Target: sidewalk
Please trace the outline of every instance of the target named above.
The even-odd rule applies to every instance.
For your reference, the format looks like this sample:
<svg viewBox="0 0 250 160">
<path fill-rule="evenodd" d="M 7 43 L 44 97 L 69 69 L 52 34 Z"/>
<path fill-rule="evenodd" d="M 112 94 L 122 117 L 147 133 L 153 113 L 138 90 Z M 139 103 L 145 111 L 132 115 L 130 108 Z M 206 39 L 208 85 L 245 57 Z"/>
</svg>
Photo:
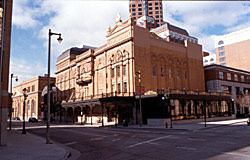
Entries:
<svg viewBox="0 0 250 160">
<path fill-rule="evenodd" d="M 129 125 L 128 128 L 148 128 L 155 129 L 153 128 L 162 129 L 176 130 L 174 129 L 183 130 L 193 130 L 191 131 L 198 130 L 202 130 L 214 128 L 219 127 L 230 125 L 236 124 L 239 123 L 244 123 L 244 125 L 247 125 L 247 118 L 242 118 L 244 119 L 238 119 L 228 120 L 218 121 L 206 122 L 206 128 L 205 126 L 205 122 L 201 122 L 185 124 L 175 124 L 173 120 L 173 123 L 172 128 L 170 128 L 171 126 L 172 125 L 168 124 L 168 128 L 162 125 L 144 125 L 141 127 L 138 125 Z M 120 126 L 118 127 L 122 127 L 124 126 Z"/>
<path fill-rule="evenodd" d="M 66 148 L 61 145 L 53 143 L 54 144 L 45 144 L 45 138 L 42 138 L 34 135 L 27 132 L 26 134 L 21 134 L 21 133 L 20 129 L 19 131 L 12 130 L 7 132 L 7 142 L 8 142 L 7 146 L 0 146 L 0 160 L 10 160 L 14 159 L 23 160 L 35 160 L 33 159 L 40 160 L 60 160 L 67 159 L 67 158 L 70 153 Z"/>
</svg>

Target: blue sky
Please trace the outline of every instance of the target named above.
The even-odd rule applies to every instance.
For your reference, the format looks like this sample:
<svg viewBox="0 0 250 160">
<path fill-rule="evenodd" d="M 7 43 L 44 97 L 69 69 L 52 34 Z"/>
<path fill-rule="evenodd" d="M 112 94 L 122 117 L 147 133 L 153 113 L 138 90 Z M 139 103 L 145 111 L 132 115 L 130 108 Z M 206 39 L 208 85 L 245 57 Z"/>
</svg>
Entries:
<svg viewBox="0 0 250 160">
<path fill-rule="evenodd" d="M 13 9 L 13 17 L 12 32 L 10 73 L 19 76 L 19 82 L 14 82 L 14 85 L 31 78 L 37 76 L 47 73 L 48 33 L 49 27 L 54 32 L 61 33 L 64 40 L 61 44 L 57 43 L 56 36 L 52 37 L 52 62 L 51 64 L 52 70 L 51 72 L 54 76 L 56 59 L 62 52 L 71 47 L 80 47 L 83 45 L 88 45 L 98 47 L 105 44 L 105 35 L 109 25 L 112 27 L 114 26 L 117 13 L 120 13 L 123 21 L 127 20 L 129 16 L 129 1 L 93 1 L 71 0 L 14 0 Z M 196 2 L 196 1 L 187 2 L 181 1 L 163 1 L 163 8 L 164 20 L 172 24 L 187 30 L 191 36 L 197 37 L 204 50 L 214 54 L 214 38 L 221 35 L 249 27 L 250 27 L 250 2 L 244 1 L 227 2 L 211 1 Z"/>
</svg>

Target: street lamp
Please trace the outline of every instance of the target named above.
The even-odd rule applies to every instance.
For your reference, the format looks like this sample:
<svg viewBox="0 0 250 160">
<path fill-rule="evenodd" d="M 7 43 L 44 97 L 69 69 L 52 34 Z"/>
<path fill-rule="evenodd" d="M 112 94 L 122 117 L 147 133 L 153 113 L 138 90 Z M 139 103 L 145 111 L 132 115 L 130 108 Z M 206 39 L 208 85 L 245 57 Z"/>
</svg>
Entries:
<svg viewBox="0 0 250 160">
<path fill-rule="evenodd" d="M 50 61 L 51 45 L 51 36 L 54 35 L 58 35 L 59 37 L 57 39 L 59 43 L 61 43 L 63 39 L 61 37 L 61 33 L 55 33 L 51 32 L 51 29 L 49 29 L 49 35 L 48 50 L 48 77 L 47 92 L 47 122 L 46 137 L 46 144 L 50 144 L 50 129 L 49 131 L 50 125 Z"/>
<path fill-rule="evenodd" d="M 139 111 L 140 109 L 139 114 L 139 124 L 141 128 L 142 126 L 142 113 L 141 98 L 141 75 L 140 71 L 136 72 L 135 73 L 135 78 L 137 74 L 138 75 L 139 87 L 140 91 L 139 98 Z"/>
<path fill-rule="evenodd" d="M 81 126 L 83 124 L 82 121 L 83 116 L 83 112 L 81 110 Z"/>
<path fill-rule="evenodd" d="M 26 88 L 24 88 L 23 91 L 24 100 L 23 105 L 23 127 L 22 134 L 26 134 L 25 125 L 25 104 L 26 106 L 25 101 L 27 97 L 28 97 Z"/>
<path fill-rule="evenodd" d="M 170 109 L 170 128 L 172 128 L 172 106 L 170 101 L 169 92 L 169 88 L 168 90 L 168 94 L 164 94 L 164 96 L 162 98 L 163 101 L 167 100 L 167 104 Z"/>
<path fill-rule="evenodd" d="M 10 93 L 12 97 L 12 79 L 15 78 L 16 78 L 16 81 L 18 81 L 18 76 L 14 76 L 14 74 L 11 74 L 10 88 Z M 11 126 L 12 114 L 12 103 L 10 103 L 11 105 L 9 107 L 10 120 L 9 123 L 9 130 L 11 130 Z M 11 96 L 11 100 L 12 102 L 12 98 Z"/>
</svg>

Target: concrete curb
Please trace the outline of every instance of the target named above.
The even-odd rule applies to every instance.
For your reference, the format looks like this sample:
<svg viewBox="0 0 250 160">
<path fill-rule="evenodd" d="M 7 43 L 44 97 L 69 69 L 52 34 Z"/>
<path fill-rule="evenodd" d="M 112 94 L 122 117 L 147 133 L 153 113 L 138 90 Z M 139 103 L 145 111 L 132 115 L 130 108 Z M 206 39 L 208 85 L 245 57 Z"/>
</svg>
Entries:
<svg viewBox="0 0 250 160">
<path fill-rule="evenodd" d="M 144 126 L 140 127 L 138 126 L 134 126 L 122 127 L 124 126 L 112 127 L 115 128 L 129 128 L 133 129 L 131 128 L 138 129 L 158 129 L 172 131 L 185 131 L 200 130 L 205 130 L 214 128 L 226 126 L 234 124 L 241 123 L 245 122 L 245 120 L 241 120 L 243 121 L 234 122 L 226 124 L 218 124 L 214 126 L 201 128 L 193 129 L 191 128 L 193 127 L 188 128 L 188 127 L 179 128 L 175 128 L 175 126 L 179 126 L 177 125 L 173 126 L 173 128 L 167 127 L 169 128 L 159 127 L 149 127 L 145 126 L 144 128 Z M 195 123 L 194 125 L 196 125 Z"/>
<path fill-rule="evenodd" d="M 198 129 L 199 130 L 205 130 L 209 129 L 214 128 L 222 127 L 234 124 L 236 124 L 244 122 L 245 121 L 241 121 L 239 122 L 235 122 L 233 123 L 220 125 L 209 127 Z"/>
</svg>

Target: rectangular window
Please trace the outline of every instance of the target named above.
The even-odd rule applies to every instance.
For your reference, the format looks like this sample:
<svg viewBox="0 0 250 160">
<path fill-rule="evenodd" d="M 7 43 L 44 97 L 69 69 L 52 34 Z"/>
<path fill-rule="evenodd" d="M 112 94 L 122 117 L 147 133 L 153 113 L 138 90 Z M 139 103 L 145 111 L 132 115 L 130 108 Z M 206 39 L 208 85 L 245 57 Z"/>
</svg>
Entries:
<svg viewBox="0 0 250 160">
<path fill-rule="evenodd" d="M 157 15 L 156 18 L 159 18 L 159 15 Z"/>
<path fill-rule="evenodd" d="M 138 8 L 138 11 L 142 11 L 142 8 Z"/>
<path fill-rule="evenodd" d="M 112 84 L 112 89 L 111 87 L 112 91 L 110 92 L 115 92 L 115 84 Z"/>
<path fill-rule="evenodd" d="M 127 75 L 127 70 L 126 65 L 123 65 L 123 75 Z"/>
<path fill-rule="evenodd" d="M 221 62 L 222 62 L 226 60 L 226 57 L 223 57 L 218 60 Z"/>
<path fill-rule="evenodd" d="M 238 75 L 236 74 L 234 74 L 234 80 L 237 81 L 238 81 Z"/>
<path fill-rule="evenodd" d="M 30 87 L 28 87 L 27 90 L 28 94 L 30 91 Z"/>
<path fill-rule="evenodd" d="M 121 93 L 121 84 L 119 82 L 117 87 L 119 87 L 117 89 L 118 93 Z"/>
<path fill-rule="evenodd" d="M 135 4 L 133 4 L 132 7 L 135 7 Z"/>
<path fill-rule="evenodd" d="M 136 16 L 136 13 L 131 14 L 134 16 Z"/>
<path fill-rule="evenodd" d="M 247 77 L 247 83 L 250 83 L 250 77 Z M 250 95 L 250 92 L 249 93 Z"/>
<path fill-rule="evenodd" d="M 165 69 L 163 68 L 161 68 L 161 77 L 165 77 Z"/>
<path fill-rule="evenodd" d="M 223 72 L 219 72 L 219 79 L 224 79 L 223 74 Z"/>
<path fill-rule="evenodd" d="M 173 73 L 172 69 L 169 69 L 169 78 L 173 79 L 171 78 L 173 78 Z"/>
<path fill-rule="evenodd" d="M 138 15 L 142 15 L 142 12 L 139 12 Z"/>
<path fill-rule="evenodd" d="M 153 14 L 153 12 L 149 12 L 149 14 Z"/>
<path fill-rule="evenodd" d="M 156 2 L 155 5 L 158 5 L 158 2 Z"/>
<path fill-rule="evenodd" d="M 117 73 L 117 77 L 120 77 L 120 66 L 117 66 L 116 69 Z"/>
<path fill-rule="evenodd" d="M 149 10 L 152 10 L 152 7 L 149 7 Z"/>
<path fill-rule="evenodd" d="M 159 7 L 155 7 L 155 9 L 159 9 Z"/>
<path fill-rule="evenodd" d="M 111 78 L 114 78 L 115 74 L 114 76 L 114 68 L 112 68 L 111 71 Z"/>
<path fill-rule="evenodd" d="M 222 63 L 219 65 L 223 66 L 226 66 L 226 63 Z"/>
<path fill-rule="evenodd" d="M 141 7 L 142 5 L 143 4 L 138 4 L 138 7 Z"/>
<path fill-rule="evenodd" d="M 231 80 L 231 73 L 227 73 L 227 80 Z"/>
<path fill-rule="evenodd" d="M 33 85 L 32 88 L 32 92 L 36 91 L 35 90 L 35 85 Z"/>
<path fill-rule="evenodd" d="M 159 11 L 155 11 L 155 14 L 159 14 Z"/>
<path fill-rule="evenodd" d="M 181 79 L 181 71 L 179 70 L 177 70 L 177 79 Z"/>
<path fill-rule="evenodd" d="M 246 81 L 244 80 L 244 76 L 242 74 L 241 78 L 241 82 L 242 82 Z"/>
<path fill-rule="evenodd" d="M 124 93 L 127 93 L 127 82 L 124 82 L 123 86 L 124 85 L 123 87 L 124 89 Z"/>
<path fill-rule="evenodd" d="M 186 72 L 185 70 L 185 80 L 187 80 L 188 74 L 187 70 Z"/>
<path fill-rule="evenodd" d="M 239 95 L 240 93 L 240 87 L 235 87 L 236 89 L 236 95 Z"/>
<path fill-rule="evenodd" d="M 153 76 L 156 76 L 156 66 L 153 66 L 152 68 L 152 72 Z"/>
<path fill-rule="evenodd" d="M 221 56 L 225 55 L 225 54 L 224 50 L 223 52 L 219 52 L 219 56 Z"/>
<path fill-rule="evenodd" d="M 152 3 L 147 4 L 150 6 L 152 6 Z"/>
<path fill-rule="evenodd" d="M 219 52 L 221 50 L 224 50 L 224 46 L 222 46 L 218 48 Z"/>
<path fill-rule="evenodd" d="M 132 11 L 136 11 L 136 9 L 132 9 Z"/>
</svg>

